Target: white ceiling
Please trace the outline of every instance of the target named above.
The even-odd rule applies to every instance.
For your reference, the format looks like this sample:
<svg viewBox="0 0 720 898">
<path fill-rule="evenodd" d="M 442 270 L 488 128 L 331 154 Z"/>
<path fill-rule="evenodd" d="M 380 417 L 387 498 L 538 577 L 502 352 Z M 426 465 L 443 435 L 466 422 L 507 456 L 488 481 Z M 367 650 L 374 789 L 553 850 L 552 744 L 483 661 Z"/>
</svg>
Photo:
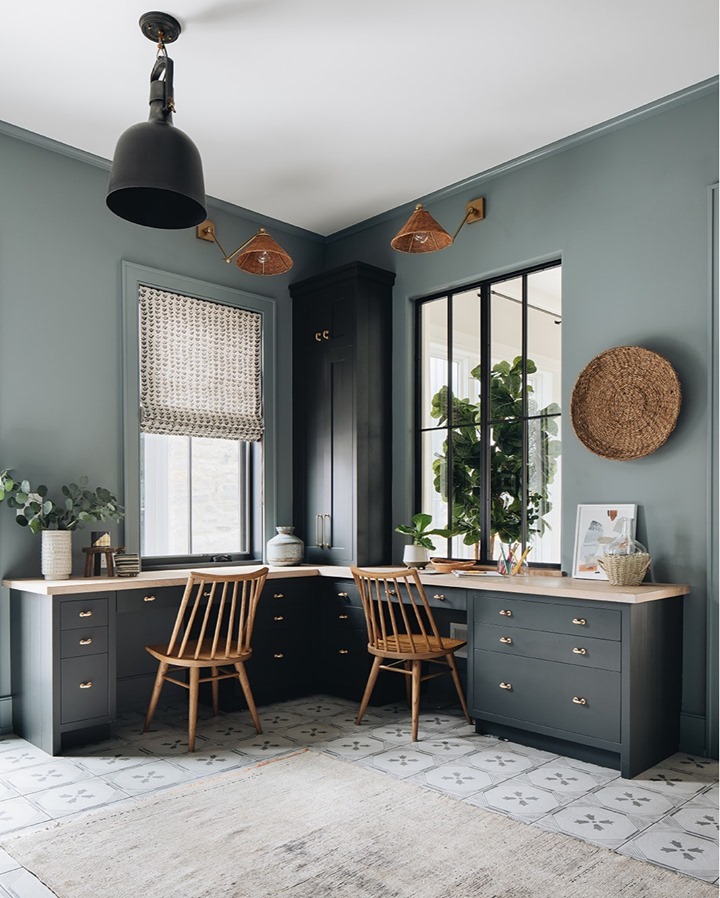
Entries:
<svg viewBox="0 0 720 898">
<path fill-rule="evenodd" d="M 203 157 L 207 194 L 249 209 L 326 235 L 714 76 L 718 71 L 718 0 L 428 0 L 171 0 L 160 8 L 180 19 L 184 33 L 167 49 L 175 64 L 176 125 L 192 137 Z M 5 3 L 0 22 L 0 119 L 108 159 L 122 130 L 147 117 L 148 81 L 156 50 L 138 28 L 138 17 L 149 8 L 148 0 L 38 0 L 34 4 Z"/>
</svg>

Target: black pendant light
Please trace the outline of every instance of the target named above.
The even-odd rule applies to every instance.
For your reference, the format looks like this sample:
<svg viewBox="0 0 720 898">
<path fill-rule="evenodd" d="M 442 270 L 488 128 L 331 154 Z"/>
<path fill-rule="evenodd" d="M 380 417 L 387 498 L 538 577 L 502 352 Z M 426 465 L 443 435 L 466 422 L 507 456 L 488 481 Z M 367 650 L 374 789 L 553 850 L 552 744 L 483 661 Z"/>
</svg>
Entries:
<svg viewBox="0 0 720 898">
<path fill-rule="evenodd" d="M 173 42 L 180 35 L 181 26 L 172 16 L 159 12 L 149 12 L 141 16 L 139 24 L 144 35 L 158 44 L 157 58 L 150 77 L 149 121 L 131 126 L 121 135 L 116 146 L 106 202 L 110 210 L 121 218 L 140 225 L 163 229 L 178 229 L 196 226 L 206 219 L 204 182 L 200 155 L 193 141 L 183 132 L 173 126 L 172 117 L 174 110 L 173 79 L 173 63 L 165 51 L 165 44 Z"/>
</svg>

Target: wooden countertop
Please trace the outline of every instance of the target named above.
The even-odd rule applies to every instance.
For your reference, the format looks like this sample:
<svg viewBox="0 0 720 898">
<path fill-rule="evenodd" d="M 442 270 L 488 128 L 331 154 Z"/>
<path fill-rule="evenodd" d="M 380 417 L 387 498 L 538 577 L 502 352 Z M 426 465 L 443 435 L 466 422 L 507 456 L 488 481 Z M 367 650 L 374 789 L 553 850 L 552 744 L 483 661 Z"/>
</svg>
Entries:
<svg viewBox="0 0 720 898">
<path fill-rule="evenodd" d="M 613 586 L 605 581 L 596 581 L 564 577 L 530 576 L 505 577 L 489 575 L 459 576 L 421 572 L 421 580 L 426 587 L 454 588 L 541 597 L 546 596 L 633 604 L 689 594 L 689 585 L 679 584 L 643 584 L 639 586 Z M 75 578 L 64 580 L 22 579 L 6 579 L 1 582 L 4 587 L 42 595 L 67 595 L 185 585 L 187 570 L 159 570 L 144 572 L 132 578 L 107 577 Z M 301 565 L 290 567 L 270 566 L 269 579 L 304 577 L 351 578 L 350 567 Z M 212 567 L 212 574 L 230 573 L 262 567 L 258 565 L 245 568 L 233 567 Z M 373 570 L 393 570 L 389 567 L 374 567 Z"/>
</svg>

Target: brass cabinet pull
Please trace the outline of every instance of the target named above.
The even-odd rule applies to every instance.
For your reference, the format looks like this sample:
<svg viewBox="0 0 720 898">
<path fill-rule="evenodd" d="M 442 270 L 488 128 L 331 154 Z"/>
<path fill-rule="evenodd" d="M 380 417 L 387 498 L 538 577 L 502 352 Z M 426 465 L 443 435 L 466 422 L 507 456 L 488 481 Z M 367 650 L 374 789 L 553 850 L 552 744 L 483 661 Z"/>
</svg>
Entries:
<svg viewBox="0 0 720 898">
<path fill-rule="evenodd" d="M 339 620 L 347 620 L 349 617 L 349 615 L 347 614 L 342 614 L 338 615 L 338 617 Z"/>
<path fill-rule="evenodd" d="M 349 650 L 345 649 L 341 649 L 337 652 L 342 655 L 346 655 L 349 654 Z"/>
<path fill-rule="evenodd" d="M 322 337 L 325 341 L 330 339 L 329 330 L 325 328 L 322 332 Z"/>
<path fill-rule="evenodd" d="M 581 625 L 583 626 L 587 624 L 587 620 L 583 618 L 572 618 L 572 623 L 576 625 Z"/>
<path fill-rule="evenodd" d="M 339 592 L 337 595 L 342 598 L 346 598 L 350 595 L 346 592 Z"/>
<path fill-rule="evenodd" d="M 314 337 L 317 342 L 322 342 L 322 340 L 326 340 L 326 341 L 330 339 L 329 330 L 325 329 L 321 331 L 315 332 Z"/>
<path fill-rule="evenodd" d="M 501 609 L 498 613 L 502 616 L 509 617 L 513 617 L 513 613 L 511 610 L 505 609 Z"/>
<path fill-rule="evenodd" d="M 587 655 L 587 650 L 584 648 L 573 647 L 572 651 L 573 653 L 579 655 Z"/>
<path fill-rule="evenodd" d="M 320 331 L 316 332 L 315 331 L 314 337 L 317 342 L 321 342 L 322 338 L 322 335 Z"/>
<path fill-rule="evenodd" d="M 79 688 L 82 689 L 87 689 L 92 688 L 93 684 L 91 680 L 86 682 L 82 683 L 79 684 Z"/>
<path fill-rule="evenodd" d="M 513 641 L 511 637 L 504 636 L 500 637 L 499 642 L 503 644 L 512 644 Z"/>
<path fill-rule="evenodd" d="M 332 519 L 330 514 L 323 514 L 323 524 L 322 528 L 323 544 L 323 548 L 330 549 L 332 544 L 331 523 Z M 328 531 L 326 536 L 325 526 L 326 518 L 328 522 Z"/>
<path fill-rule="evenodd" d="M 143 597 L 143 601 L 146 602 L 152 602 L 156 601 L 157 596 L 153 595 L 147 595 Z"/>
<path fill-rule="evenodd" d="M 437 594 L 433 595 L 433 598 L 440 601 L 444 601 L 445 599 L 445 595 L 443 594 Z"/>
<path fill-rule="evenodd" d="M 79 645 L 84 646 L 86 646 L 92 644 L 92 638 L 85 638 L 79 640 Z"/>
<path fill-rule="evenodd" d="M 284 594 L 282 593 L 274 593 L 273 596 L 274 599 L 279 599 L 284 598 Z"/>
<path fill-rule="evenodd" d="M 573 703 L 580 705 L 587 705 L 587 701 L 584 697 L 580 697 L 574 696 L 572 700 Z"/>
<path fill-rule="evenodd" d="M 280 659 L 284 658 L 284 653 L 274 653 L 273 657 L 275 658 L 273 659 Z"/>
<path fill-rule="evenodd" d="M 87 611 L 83 611 L 79 612 L 79 617 L 84 618 L 85 618 L 89 617 L 93 615 L 93 612 L 90 610 L 85 610 Z"/>
<path fill-rule="evenodd" d="M 316 514 L 315 519 L 315 529 L 316 547 L 321 548 L 323 547 L 322 535 L 321 534 L 323 518 L 322 514 Z"/>
<path fill-rule="evenodd" d="M 509 683 L 505 682 L 501 682 L 498 686 L 502 689 L 508 690 L 512 690 L 512 685 Z"/>
<path fill-rule="evenodd" d="M 273 619 L 274 621 L 279 622 L 284 620 L 284 616 L 280 615 L 277 615 L 273 617 Z"/>
</svg>

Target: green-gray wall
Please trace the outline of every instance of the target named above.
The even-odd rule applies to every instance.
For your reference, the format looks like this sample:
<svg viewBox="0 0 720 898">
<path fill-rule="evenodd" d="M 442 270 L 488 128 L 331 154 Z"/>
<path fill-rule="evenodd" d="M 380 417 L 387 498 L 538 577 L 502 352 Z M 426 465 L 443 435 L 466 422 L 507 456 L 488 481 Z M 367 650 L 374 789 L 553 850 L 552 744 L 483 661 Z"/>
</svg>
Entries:
<svg viewBox="0 0 720 898">
<path fill-rule="evenodd" d="M 393 387 L 393 520 L 405 520 L 412 511 L 412 436 L 413 298 L 542 260 L 563 259 L 563 402 L 567 410 L 574 379 L 593 356 L 614 345 L 639 344 L 663 353 L 677 369 L 684 389 L 679 425 L 665 446 L 647 458 L 625 463 L 605 461 L 584 449 L 565 420 L 563 462 L 563 568 L 570 571 L 577 503 L 632 501 L 640 506 L 638 535 L 653 554 L 655 580 L 690 583 L 692 592 L 685 602 L 683 701 L 683 748 L 701 753 L 717 727 L 705 725 L 708 674 L 716 698 L 717 656 L 706 662 L 707 620 L 717 621 L 717 594 L 708 588 L 710 508 L 708 478 L 711 467 L 711 393 L 709 188 L 717 181 L 717 84 L 609 127 L 432 196 L 431 212 L 451 230 L 460 222 L 467 199 L 485 195 L 487 220 L 464 228 L 454 246 L 439 254 L 409 257 L 393 253 L 387 245 L 412 208 L 396 210 L 323 241 L 315 235 L 271 221 L 272 230 L 296 261 L 291 273 L 280 278 L 254 279 L 225 264 L 213 245 L 195 239 L 193 232 L 161 232 L 133 226 L 111 216 L 104 207 L 107 168 L 7 128 L 0 132 L 0 467 L 13 464 L 30 477 L 60 483 L 84 473 L 102 486 L 123 487 L 122 379 L 120 270 L 122 260 L 274 298 L 277 302 L 277 489 L 279 517 L 291 521 L 290 307 L 287 283 L 357 259 L 395 271 Z M 8 512 L 0 513 L 0 573 L 4 576 L 35 576 L 39 568 L 39 541 L 15 525 Z M 235 248 L 262 219 L 219 202 L 210 211 L 222 242 Z M 0 726 L 7 726 L 10 694 L 7 592 L 0 606 Z M 396 541 L 394 560 L 400 560 L 401 540 Z"/>
</svg>

